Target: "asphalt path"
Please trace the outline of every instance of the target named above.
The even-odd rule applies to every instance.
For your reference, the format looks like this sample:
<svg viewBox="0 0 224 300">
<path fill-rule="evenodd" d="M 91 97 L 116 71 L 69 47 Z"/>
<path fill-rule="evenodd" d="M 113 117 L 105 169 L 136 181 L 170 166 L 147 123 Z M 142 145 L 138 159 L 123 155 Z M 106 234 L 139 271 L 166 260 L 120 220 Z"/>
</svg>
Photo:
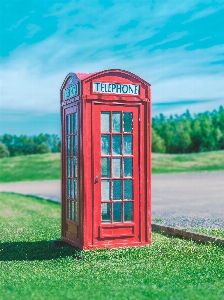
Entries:
<svg viewBox="0 0 224 300">
<path fill-rule="evenodd" d="M 154 222 L 160 222 L 167 225 L 189 228 L 193 227 L 218 228 L 224 229 L 224 171 L 218 172 L 181 173 L 171 174 L 161 174 L 152 176 L 152 217 Z M 13 183 L 0 183 L 0 191 L 17 193 L 27 195 L 32 195 L 59 202 L 61 198 L 61 184 L 60 180 L 52 180 L 48 181 L 19 182 Z"/>
</svg>

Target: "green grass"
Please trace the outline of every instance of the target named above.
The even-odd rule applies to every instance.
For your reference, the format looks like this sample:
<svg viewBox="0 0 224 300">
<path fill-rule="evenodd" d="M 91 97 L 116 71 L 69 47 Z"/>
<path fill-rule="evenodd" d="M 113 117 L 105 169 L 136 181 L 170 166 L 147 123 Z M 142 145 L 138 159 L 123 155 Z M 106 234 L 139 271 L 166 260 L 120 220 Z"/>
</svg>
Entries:
<svg viewBox="0 0 224 300">
<path fill-rule="evenodd" d="M 219 228 L 212 229 L 200 228 L 188 228 L 190 229 L 186 229 L 194 232 L 197 232 L 213 236 L 218 237 L 224 238 L 224 231 Z"/>
<path fill-rule="evenodd" d="M 1 264 L 0 279 L 0 299 L 8 300 L 19 299 L 94 299 L 179 299 L 207 299 L 211 300 L 224 299 L 224 263 L 223 259 L 224 249 L 212 244 L 202 245 L 189 241 L 166 237 L 159 234 L 153 233 L 153 242 L 151 246 L 139 248 L 107 249 L 84 252 L 71 247 L 56 248 L 49 245 L 51 240 L 60 238 L 60 205 L 42 200 L 38 200 L 34 198 L 5 193 L 0 193 L 0 200 L 0 229 L 1 235 L 0 260 Z"/>
<path fill-rule="evenodd" d="M 0 182 L 32 181 L 35 180 L 47 180 L 60 179 L 60 153 L 54 154 L 31 155 L 6 158 L 0 159 Z M 153 153 L 152 158 L 152 171 L 154 174 L 167 173 L 186 172 L 217 171 L 224 170 L 224 151 L 216 151 L 212 152 L 192 154 L 159 154 Z"/>
<path fill-rule="evenodd" d="M 58 153 L 55 154 L 51 153 L 49 154 L 40 154 L 23 156 L 19 156 L 0 159 L 0 182 L 11 182 L 24 181 L 47 180 L 60 179 L 60 154 Z"/>
<path fill-rule="evenodd" d="M 167 173 L 190 172 L 214 171 L 219 171 L 224 170 L 224 150 L 220 151 L 216 151 L 199 153 L 183 154 L 159 154 L 153 153 L 152 158 L 152 170 L 154 174 Z"/>
</svg>

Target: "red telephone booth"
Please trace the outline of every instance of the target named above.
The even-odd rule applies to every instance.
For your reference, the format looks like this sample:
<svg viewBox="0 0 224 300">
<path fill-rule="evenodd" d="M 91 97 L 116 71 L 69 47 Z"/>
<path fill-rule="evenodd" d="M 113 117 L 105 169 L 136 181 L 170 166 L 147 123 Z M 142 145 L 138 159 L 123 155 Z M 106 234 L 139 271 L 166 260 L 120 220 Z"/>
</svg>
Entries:
<svg viewBox="0 0 224 300">
<path fill-rule="evenodd" d="M 111 248 L 129 246 L 143 246 L 151 243 L 151 134 L 150 85 L 138 76 L 123 70 L 108 70 L 90 74 L 74 73 L 68 74 L 63 83 L 61 90 L 62 149 L 62 240 L 80 248 L 87 250 L 106 247 Z"/>
</svg>

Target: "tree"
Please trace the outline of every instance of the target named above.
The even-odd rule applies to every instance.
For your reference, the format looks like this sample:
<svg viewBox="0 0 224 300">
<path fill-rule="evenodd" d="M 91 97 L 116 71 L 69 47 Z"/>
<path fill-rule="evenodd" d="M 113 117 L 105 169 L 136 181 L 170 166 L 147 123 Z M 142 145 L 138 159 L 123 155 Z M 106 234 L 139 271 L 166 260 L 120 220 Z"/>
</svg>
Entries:
<svg viewBox="0 0 224 300">
<path fill-rule="evenodd" d="M 0 158 L 8 157 L 9 156 L 9 152 L 7 146 L 0 142 Z"/>
</svg>

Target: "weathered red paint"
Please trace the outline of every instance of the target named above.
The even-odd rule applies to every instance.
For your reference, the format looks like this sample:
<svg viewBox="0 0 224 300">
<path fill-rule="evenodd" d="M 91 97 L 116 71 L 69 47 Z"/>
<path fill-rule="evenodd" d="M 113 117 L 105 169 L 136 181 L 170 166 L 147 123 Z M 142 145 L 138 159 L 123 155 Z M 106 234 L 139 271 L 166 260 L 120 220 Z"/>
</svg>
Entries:
<svg viewBox="0 0 224 300">
<path fill-rule="evenodd" d="M 62 192 L 61 196 L 62 202 L 62 240 L 82 249 L 88 250 L 98 248 L 111 248 L 129 246 L 143 246 L 151 243 L 151 121 L 151 98 L 150 85 L 138 76 L 123 70 L 108 70 L 89 74 L 77 73 L 71 73 L 66 76 L 61 89 L 61 111 L 62 133 Z M 131 200 L 125 200 L 124 191 L 125 178 L 120 179 L 123 200 L 118 200 L 118 206 L 123 210 L 121 220 L 117 222 L 113 221 L 116 217 L 110 222 L 102 223 L 101 216 L 101 164 L 101 120 L 101 114 L 106 112 L 111 119 L 112 113 L 122 112 L 123 120 L 125 113 L 130 112 L 133 118 L 133 130 L 128 137 L 133 139 L 133 151 L 129 158 L 132 158 L 133 163 L 132 176 L 129 181 L 134 183 Z M 115 89 L 125 91 L 129 90 L 135 92 L 135 87 L 129 85 L 140 85 L 139 94 L 118 94 L 110 92 Z M 115 210 L 116 200 L 105 200 L 102 210 L 109 212 L 108 207 Z M 116 180 L 112 180 L 112 165 L 108 172 L 110 178 L 106 180 L 111 188 Z M 93 82 L 102 82 L 94 87 L 101 88 L 104 92 L 100 93 L 93 90 Z M 68 129 L 68 123 L 72 124 L 69 128 L 76 128 L 74 124 L 78 115 L 78 131 Z M 121 158 L 124 178 L 124 154 L 120 154 L 119 158 Z M 124 207 L 129 207 L 129 215 L 125 215 Z M 123 129 L 123 133 L 119 134 L 123 141 L 126 134 Z M 130 218 L 132 205 L 134 205 L 134 215 Z M 72 164 L 76 164 L 76 157 L 78 162 L 78 168 L 74 169 Z M 78 83 L 78 93 L 70 97 L 71 93 L 75 93 Z M 107 134 L 112 142 L 112 132 Z M 78 202 L 79 207 L 76 215 L 75 208 Z M 71 150 L 68 145 L 73 149 L 77 143 L 79 148 Z M 74 192 L 77 183 L 78 196 Z M 126 86 L 114 86 L 121 83 Z M 64 97 L 64 89 L 68 89 Z M 124 141 L 121 149 L 124 151 Z M 131 220 L 125 222 L 125 218 Z M 68 214 L 68 205 L 70 209 Z"/>
</svg>

